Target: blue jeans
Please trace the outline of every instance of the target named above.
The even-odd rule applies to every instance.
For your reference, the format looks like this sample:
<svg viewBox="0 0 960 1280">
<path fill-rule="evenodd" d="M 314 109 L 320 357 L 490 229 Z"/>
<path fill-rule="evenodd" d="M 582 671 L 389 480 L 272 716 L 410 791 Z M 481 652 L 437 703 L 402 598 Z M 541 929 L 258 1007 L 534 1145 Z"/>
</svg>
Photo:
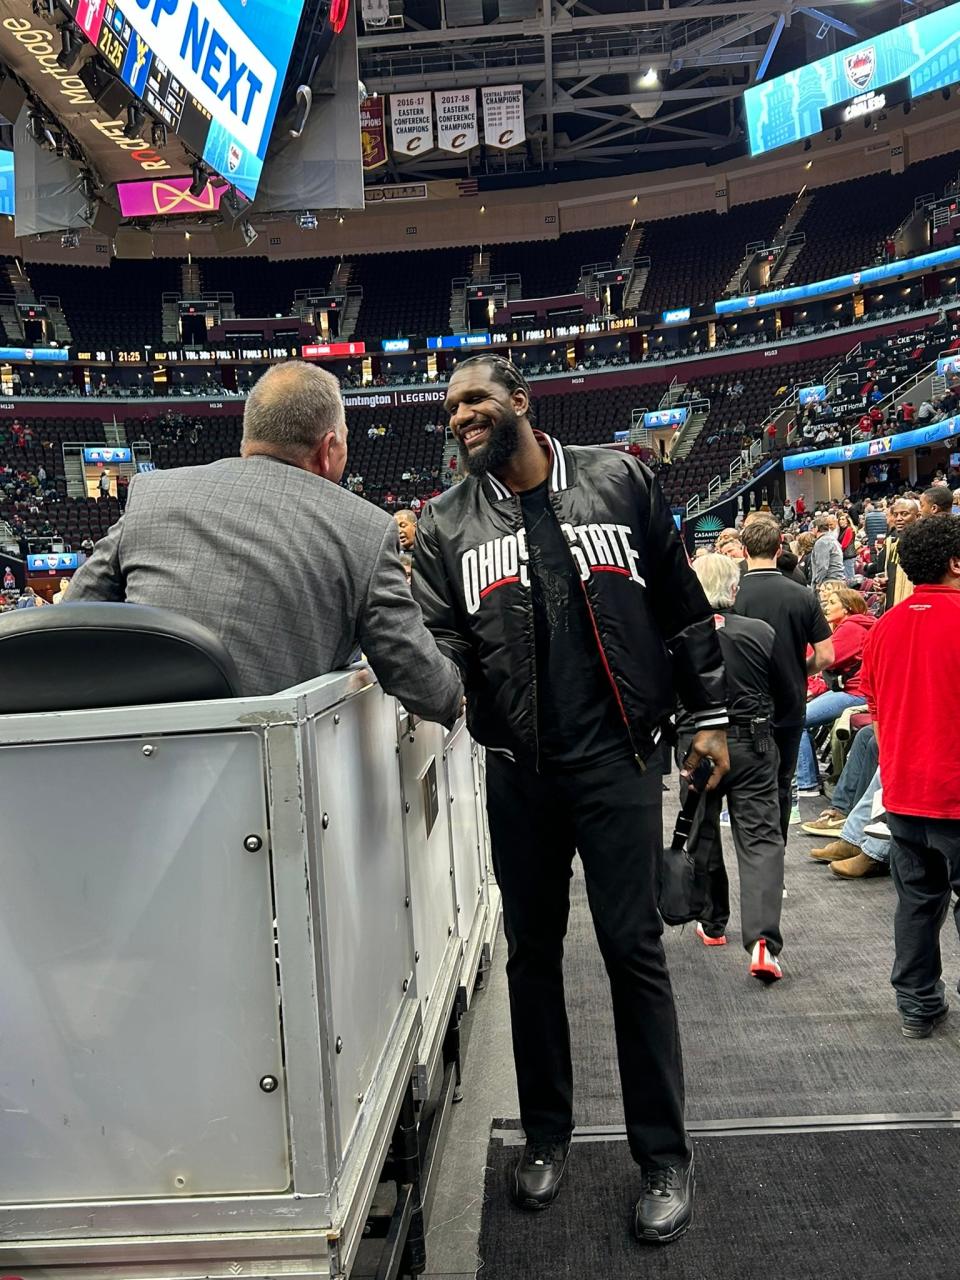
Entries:
<svg viewBox="0 0 960 1280">
<path fill-rule="evenodd" d="M 879 766 L 879 755 L 875 730 L 872 724 L 857 731 L 831 800 L 831 806 L 845 815 L 850 814 L 870 783 Z"/>
<path fill-rule="evenodd" d="M 854 807 L 847 818 L 841 832 L 841 838 L 856 846 L 875 861 L 888 864 L 890 860 L 890 841 L 879 837 L 867 835 L 864 828 L 871 820 L 874 797 L 881 787 L 880 773 L 878 768 L 858 803 Z"/>
<path fill-rule="evenodd" d="M 807 702 L 805 721 L 807 730 L 832 723 L 843 711 L 852 706 L 863 705 L 864 697 L 839 691 L 829 691 Z M 802 738 L 799 751 L 796 776 L 797 785 L 801 790 L 817 787 L 820 780 L 819 769 L 810 732 L 805 732 Z"/>
</svg>

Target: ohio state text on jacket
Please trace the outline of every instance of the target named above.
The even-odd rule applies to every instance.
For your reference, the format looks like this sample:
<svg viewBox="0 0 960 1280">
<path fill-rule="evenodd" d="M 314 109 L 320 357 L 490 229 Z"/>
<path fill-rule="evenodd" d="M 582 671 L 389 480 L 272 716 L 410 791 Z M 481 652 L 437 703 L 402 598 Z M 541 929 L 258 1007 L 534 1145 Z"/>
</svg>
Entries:
<svg viewBox="0 0 960 1280">
<path fill-rule="evenodd" d="M 645 760 L 664 730 L 677 692 L 699 728 L 726 725 L 722 668 L 712 612 L 688 563 L 670 512 L 650 471 L 631 455 L 589 447 L 566 447 L 537 433 L 551 453 L 550 500 L 585 591 L 602 660 L 637 757 Z M 537 759 L 536 672 L 533 611 L 521 501 L 491 474 L 480 480 L 469 477 L 429 504 L 420 525 L 415 555 L 414 592 L 438 644 L 462 669 L 468 694 L 470 730 L 481 743 L 528 761 Z"/>
</svg>

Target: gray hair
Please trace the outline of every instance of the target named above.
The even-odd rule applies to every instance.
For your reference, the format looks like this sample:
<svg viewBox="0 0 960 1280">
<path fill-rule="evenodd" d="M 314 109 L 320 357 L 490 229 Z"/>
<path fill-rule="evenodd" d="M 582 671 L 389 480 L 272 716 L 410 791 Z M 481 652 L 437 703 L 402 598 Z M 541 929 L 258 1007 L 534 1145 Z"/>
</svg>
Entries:
<svg viewBox="0 0 960 1280">
<path fill-rule="evenodd" d="M 289 361 L 270 368 L 260 377 L 247 398 L 243 419 L 243 445 L 256 443 L 270 445 L 282 452 L 297 454 L 313 449 L 331 431 L 342 441 L 346 436 L 345 413 L 338 380 L 329 372 L 301 361 Z"/>
<path fill-rule="evenodd" d="M 713 553 L 694 559 L 693 570 L 700 581 L 710 606 L 716 609 L 730 609 L 733 605 L 740 581 L 740 572 L 737 562 L 722 554 Z"/>
<path fill-rule="evenodd" d="M 813 525 L 815 530 L 821 533 L 825 532 L 831 528 L 831 521 L 829 516 L 825 513 L 818 513 L 814 518 Z"/>
</svg>

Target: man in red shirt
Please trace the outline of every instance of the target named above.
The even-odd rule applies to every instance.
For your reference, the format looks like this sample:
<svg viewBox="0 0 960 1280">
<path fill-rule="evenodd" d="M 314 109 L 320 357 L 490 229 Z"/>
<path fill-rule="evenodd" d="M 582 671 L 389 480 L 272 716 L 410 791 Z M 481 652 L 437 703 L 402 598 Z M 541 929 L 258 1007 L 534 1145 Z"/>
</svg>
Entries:
<svg viewBox="0 0 960 1280">
<path fill-rule="evenodd" d="M 891 977 L 905 1037 L 926 1039 L 949 1012 L 941 973 L 940 932 L 953 892 L 960 894 L 960 757 L 951 740 L 960 712 L 960 517 L 948 515 L 917 522 L 906 530 L 900 542 L 900 563 L 915 587 L 914 593 L 879 619 L 866 642 L 861 677 L 877 732 L 884 801 L 891 833 L 891 868 L 898 898 L 895 926 L 895 961 Z"/>
</svg>

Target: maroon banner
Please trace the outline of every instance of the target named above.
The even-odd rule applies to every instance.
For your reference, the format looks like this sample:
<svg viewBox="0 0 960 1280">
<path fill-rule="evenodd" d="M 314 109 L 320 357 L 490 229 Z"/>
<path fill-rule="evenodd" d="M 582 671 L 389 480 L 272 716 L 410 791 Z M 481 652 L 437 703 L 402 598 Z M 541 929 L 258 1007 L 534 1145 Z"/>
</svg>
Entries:
<svg viewBox="0 0 960 1280">
<path fill-rule="evenodd" d="M 363 171 L 369 172 L 385 164 L 388 158 L 385 126 L 384 99 L 380 97 L 365 97 L 360 104 L 361 143 Z"/>
</svg>

